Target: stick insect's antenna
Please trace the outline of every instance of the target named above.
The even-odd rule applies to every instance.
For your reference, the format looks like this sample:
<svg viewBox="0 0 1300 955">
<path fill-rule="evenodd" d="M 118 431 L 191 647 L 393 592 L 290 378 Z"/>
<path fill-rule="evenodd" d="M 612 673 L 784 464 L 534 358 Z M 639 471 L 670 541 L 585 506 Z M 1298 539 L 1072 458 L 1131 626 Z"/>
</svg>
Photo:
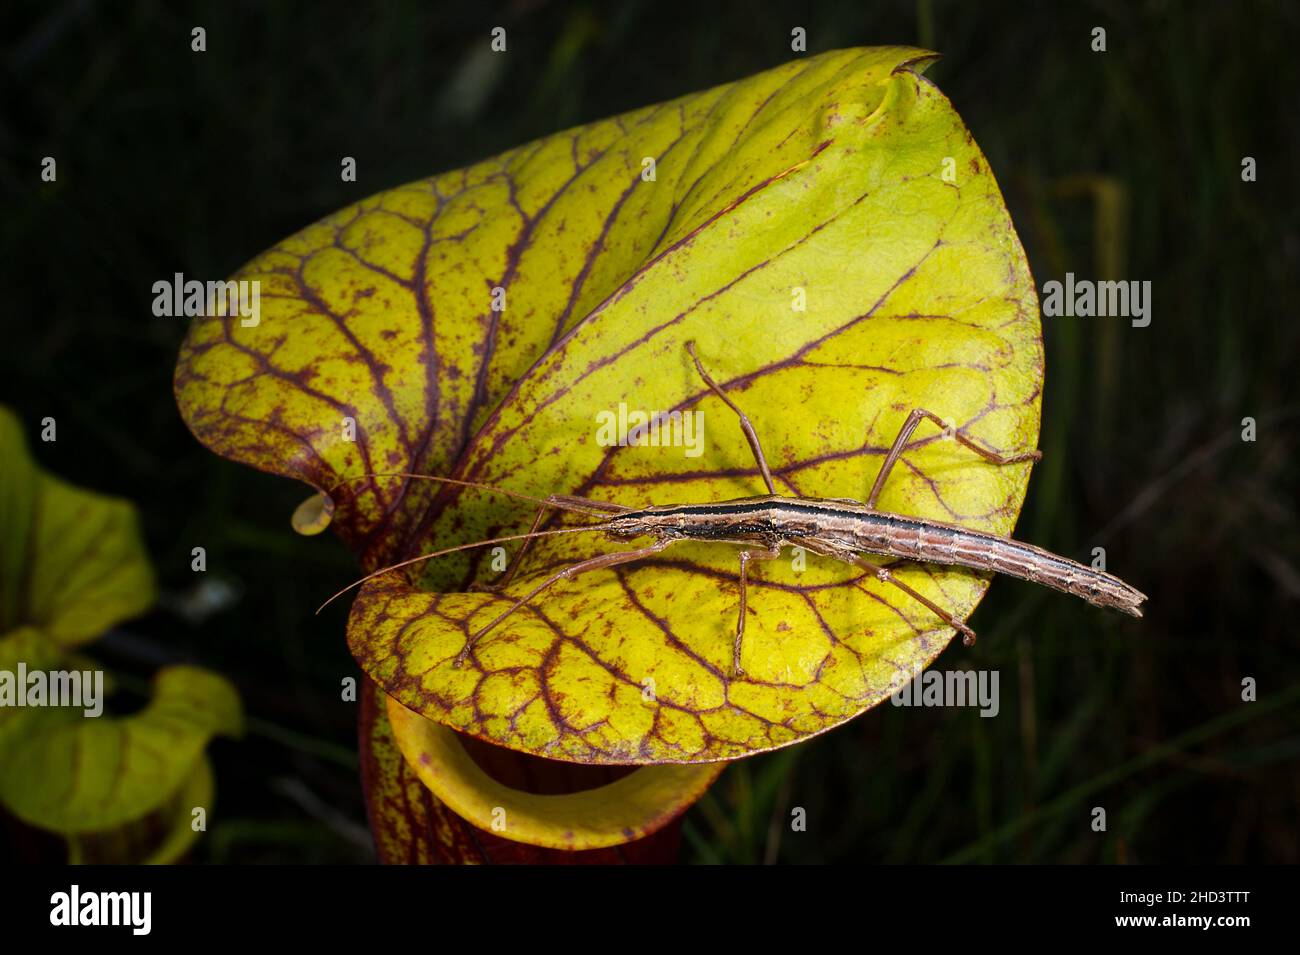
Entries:
<svg viewBox="0 0 1300 955">
<path fill-rule="evenodd" d="M 386 473 L 369 473 L 343 479 L 331 487 L 325 496 L 332 497 L 332 492 L 347 484 L 370 478 L 397 477 L 434 482 L 489 491 L 520 500 L 584 514 L 602 514 L 623 510 L 623 507 L 609 503 L 580 498 L 566 497 L 559 500 L 550 500 L 537 497 L 483 483 L 431 475 L 406 472 L 390 472 Z M 591 504 L 589 508 L 582 505 Z"/>
<path fill-rule="evenodd" d="M 467 549 L 520 540 L 530 540 L 538 537 L 597 531 L 603 530 L 603 523 L 580 527 L 562 528 L 501 537 L 468 543 L 418 556 L 381 568 L 350 584 L 327 599 L 317 610 L 317 614 L 340 596 L 376 577 L 421 562 Z"/>
<path fill-rule="evenodd" d="M 379 477 L 400 477 L 484 490 L 540 505 L 539 518 L 546 508 L 550 508 L 603 518 L 630 510 L 627 506 L 573 496 L 554 495 L 544 499 L 483 483 L 409 472 L 365 473 L 341 480 L 327 492 L 320 492 L 332 504 L 332 491 L 352 482 Z M 317 614 L 340 596 L 378 576 L 413 564 L 466 549 L 519 540 L 530 541 L 537 537 L 602 530 L 603 522 L 587 526 L 537 531 L 535 521 L 533 530 L 526 534 L 514 535 L 469 543 L 419 556 L 382 568 L 356 581 L 334 594 L 317 609 Z"/>
</svg>

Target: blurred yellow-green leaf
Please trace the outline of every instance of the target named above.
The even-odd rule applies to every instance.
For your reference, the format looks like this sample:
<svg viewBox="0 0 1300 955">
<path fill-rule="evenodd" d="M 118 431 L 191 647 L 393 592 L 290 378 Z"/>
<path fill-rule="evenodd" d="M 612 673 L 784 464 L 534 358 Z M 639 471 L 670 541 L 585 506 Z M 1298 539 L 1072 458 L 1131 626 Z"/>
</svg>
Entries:
<svg viewBox="0 0 1300 955">
<path fill-rule="evenodd" d="M 55 726 L 31 729 L 11 747 L 0 788 L 0 800 L 24 822 L 67 835 L 105 831 L 134 821 L 165 804 L 200 768 L 205 747 L 213 735 L 238 736 L 242 730 L 241 708 L 236 690 L 224 678 L 198 668 L 177 665 L 163 670 L 156 676 L 153 697 L 143 711 L 129 716 L 61 721 Z"/>
<path fill-rule="evenodd" d="M 143 612 L 153 603 L 155 591 L 153 572 L 139 532 L 136 510 L 130 502 L 77 488 L 39 469 L 27 450 L 21 425 L 10 409 L 0 406 L 0 456 L 5 462 L 0 491 L 0 644 L 21 627 L 32 627 L 59 650 L 67 650 L 96 639 L 114 624 Z"/>
<path fill-rule="evenodd" d="M 130 502 L 77 488 L 41 470 L 28 451 L 21 423 L 9 408 L 0 405 L 0 456 L 6 464 L 0 475 L 0 633 L 0 669 L 16 678 L 21 663 L 28 672 L 68 667 L 72 651 L 99 637 L 111 626 L 146 610 L 154 602 L 154 576 L 139 532 L 136 511 Z M 59 721 L 72 710 L 0 706 L 0 762 L 13 741 L 42 722 Z"/>
<path fill-rule="evenodd" d="M 200 758 L 187 779 L 169 800 L 139 819 L 103 833 L 74 834 L 67 836 L 68 860 L 71 864 L 131 863 L 148 864 L 169 864 L 179 861 L 203 832 L 194 825 L 194 808 L 201 807 L 210 815 L 215 799 L 215 781 L 211 762 L 206 756 Z"/>
<path fill-rule="evenodd" d="M 59 666 L 66 656 L 35 627 L 20 627 L 0 637 L 0 674 L 14 682 L 14 690 L 18 693 L 17 678 L 22 663 L 29 670 L 46 671 Z M 51 713 L 63 712 L 75 716 L 81 711 L 69 710 L 53 710 L 4 704 L 0 709 L 0 767 L 5 766 L 8 747 L 42 717 L 49 718 Z"/>
<path fill-rule="evenodd" d="M 44 699 L 41 705 L 6 705 L 0 709 L 0 804 L 24 823 L 67 836 L 70 861 L 165 862 L 176 860 L 200 833 L 190 825 L 192 808 L 211 810 L 213 787 L 211 768 L 202 752 L 213 735 L 239 735 L 243 718 L 237 693 L 225 679 L 197 667 L 172 667 L 157 674 L 153 698 L 142 712 L 117 719 L 104 713 L 103 698 L 115 682 L 80 650 L 114 625 L 147 609 L 154 601 L 155 583 L 132 503 L 72 486 L 38 468 L 27 449 L 20 421 L 0 405 L 0 453 L 6 462 L 0 481 L 0 666 L 14 694 L 26 694 L 35 673 L 49 686 L 51 671 L 75 671 L 84 694 L 97 684 L 101 694 L 76 706 L 65 700 Z"/>
</svg>

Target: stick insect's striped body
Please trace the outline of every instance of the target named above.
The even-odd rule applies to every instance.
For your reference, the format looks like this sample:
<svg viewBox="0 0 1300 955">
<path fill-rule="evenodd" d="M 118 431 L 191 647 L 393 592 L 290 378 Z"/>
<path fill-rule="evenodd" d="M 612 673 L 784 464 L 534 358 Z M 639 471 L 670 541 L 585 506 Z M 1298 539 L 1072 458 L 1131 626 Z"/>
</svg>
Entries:
<svg viewBox="0 0 1300 955">
<path fill-rule="evenodd" d="M 1001 573 L 1044 585 L 1081 598 L 1093 604 L 1141 617 L 1143 594 L 1117 578 L 1029 544 L 951 524 L 878 511 L 852 500 L 764 496 L 713 503 L 646 507 L 609 519 L 603 527 L 612 537 L 627 539 L 640 536 L 730 543 L 771 552 L 789 544 L 836 557 L 862 553 Z"/>
<path fill-rule="evenodd" d="M 926 409 L 913 409 L 895 439 L 864 502 L 839 499 L 794 498 L 777 495 L 761 444 L 748 418 L 703 367 L 689 342 L 686 347 L 704 383 L 737 415 L 769 495 L 710 503 L 632 507 L 578 497 L 554 494 L 544 500 L 459 479 L 407 474 L 400 476 L 482 488 L 541 504 L 529 533 L 461 545 L 412 558 L 376 572 L 334 595 L 331 600 L 376 575 L 466 548 L 516 541 L 524 542 L 501 582 L 487 589 L 502 591 L 510 584 L 531 541 L 539 536 L 600 531 L 617 540 L 652 537 L 654 544 L 582 560 L 550 576 L 469 637 L 455 664 L 462 664 L 478 640 L 556 581 L 654 556 L 676 543 L 692 540 L 739 546 L 739 612 L 733 647 L 734 671 L 739 674 L 747 611 L 747 574 L 750 561 L 776 559 L 782 546 L 791 545 L 862 568 L 904 592 L 973 642 L 975 634 L 969 627 L 883 567 L 869 562 L 863 554 L 1003 573 L 1057 589 L 1097 605 L 1140 617 L 1144 594 L 1115 577 L 1025 543 L 947 523 L 878 511 L 876 505 L 886 480 L 921 420 L 930 420 L 943 429 L 943 433 L 986 460 L 1001 465 L 1039 459 L 1037 450 L 1005 455 L 985 448 Z M 599 518 L 596 522 L 579 527 L 539 530 L 544 517 L 552 508 Z"/>
</svg>

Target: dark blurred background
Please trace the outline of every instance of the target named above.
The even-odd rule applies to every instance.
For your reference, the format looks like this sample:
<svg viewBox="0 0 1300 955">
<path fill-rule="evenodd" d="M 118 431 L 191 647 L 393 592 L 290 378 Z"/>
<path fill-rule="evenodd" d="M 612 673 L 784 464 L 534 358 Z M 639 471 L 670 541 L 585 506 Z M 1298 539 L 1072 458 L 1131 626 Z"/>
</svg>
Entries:
<svg viewBox="0 0 1300 955">
<path fill-rule="evenodd" d="M 1146 621 L 1135 626 L 1031 585 L 999 579 L 972 621 L 982 636 L 974 649 L 949 648 L 938 666 L 1000 670 L 1003 712 L 881 707 L 812 742 L 735 765 L 686 819 L 686 861 L 1300 862 L 1300 667 L 1296 659 L 1300 564 L 1295 447 L 1300 414 L 1296 206 L 1299 7 L 1289 2 L 1031 2 L 617 3 L 188 3 L 54 1 L 6 5 L 0 21 L 4 111 L 0 129 L 1 400 L 17 408 L 41 464 L 70 481 L 137 501 L 165 596 L 157 611 L 127 624 L 94 648 L 138 695 L 162 662 L 197 661 L 235 680 L 250 716 L 246 739 L 214 743 L 219 801 L 199 861 L 363 862 L 373 860 L 357 776 L 355 709 L 338 703 L 340 677 L 357 673 L 343 642 L 346 600 L 318 618 L 311 611 L 355 569 L 339 540 L 297 538 L 287 524 L 301 487 L 216 458 L 188 435 L 171 400 L 171 376 L 185 322 L 151 315 L 152 282 L 175 273 L 216 278 L 323 215 L 387 187 L 473 162 L 550 132 L 756 73 L 790 59 L 790 29 L 806 27 L 809 54 L 853 45 L 916 44 L 945 54 L 928 75 L 948 94 L 989 158 L 1040 283 L 1075 275 L 1153 282 L 1153 322 L 1140 330 L 1121 320 L 1047 318 L 1043 451 L 1016 535 L 1083 560 L 1104 545 L 1110 566 L 1151 596 Z M 208 548 L 207 590 L 196 591 L 189 549 Z M 491 27 L 508 28 L 509 55 L 484 59 Z M 35 440 L 43 416 L 58 419 L 58 443 Z M 340 182 L 341 155 L 357 157 L 360 182 Z M 58 157 L 58 183 L 40 182 L 42 156 Z M 191 27 L 206 27 L 208 53 L 190 53 Z M 1090 830 L 1091 806 L 1107 807 L 1108 832 Z M 789 832 L 791 808 L 807 809 L 808 832 Z M 1257 679 L 1259 702 L 1241 703 L 1242 678 Z M 1244 156 L 1258 161 L 1258 181 L 1241 181 Z M 1090 50 L 1096 26 L 1107 29 L 1107 52 Z M 1241 440 L 1244 417 L 1257 419 L 1257 441 Z"/>
</svg>

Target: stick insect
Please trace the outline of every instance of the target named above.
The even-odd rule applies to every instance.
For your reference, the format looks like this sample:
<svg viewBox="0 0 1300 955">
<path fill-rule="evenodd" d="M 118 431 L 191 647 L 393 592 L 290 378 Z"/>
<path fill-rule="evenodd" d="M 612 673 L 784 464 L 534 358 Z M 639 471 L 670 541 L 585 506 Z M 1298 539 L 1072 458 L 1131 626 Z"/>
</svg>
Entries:
<svg viewBox="0 0 1300 955">
<path fill-rule="evenodd" d="M 372 475 L 416 478 L 491 491 L 540 505 L 529 532 L 459 545 L 405 560 L 374 572 L 335 594 L 322 606 L 371 579 L 409 565 L 467 549 L 514 541 L 524 541 L 499 583 L 479 587 L 503 593 L 516 574 L 531 542 L 540 537 L 569 533 L 600 532 L 618 542 L 650 537 L 654 542 L 635 549 L 604 554 L 574 563 L 543 580 L 469 637 L 453 664 L 459 669 L 482 638 L 554 584 L 594 570 L 609 568 L 651 557 L 684 540 L 739 546 L 739 609 L 733 643 L 733 673 L 741 676 L 742 647 L 746 626 L 749 563 L 779 558 L 781 547 L 793 546 L 858 567 L 902 592 L 962 634 L 965 645 L 974 643 L 975 631 L 884 567 L 868 559 L 868 555 L 1003 573 L 1077 596 L 1092 604 L 1140 617 L 1146 596 L 1122 580 L 1030 544 L 944 522 L 879 511 L 876 504 L 890 474 L 920 423 L 929 420 L 948 438 L 998 466 L 1042 458 L 1038 450 L 1003 455 L 979 445 L 930 410 L 913 408 L 895 437 L 865 501 L 784 496 L 777 494 L 761 443 L 748 417 L 705 369 L 691 341 L 685 346 L 704 384 L 735 413 L 758 467 L 768 494 L 719 502 L 634 507 L 557 493 L 543 499 L 470 481 L 416 474 Z M 598 518 L 593 524 L 541 531 L 542 522 L 552 509 Z"/>
</svg>

